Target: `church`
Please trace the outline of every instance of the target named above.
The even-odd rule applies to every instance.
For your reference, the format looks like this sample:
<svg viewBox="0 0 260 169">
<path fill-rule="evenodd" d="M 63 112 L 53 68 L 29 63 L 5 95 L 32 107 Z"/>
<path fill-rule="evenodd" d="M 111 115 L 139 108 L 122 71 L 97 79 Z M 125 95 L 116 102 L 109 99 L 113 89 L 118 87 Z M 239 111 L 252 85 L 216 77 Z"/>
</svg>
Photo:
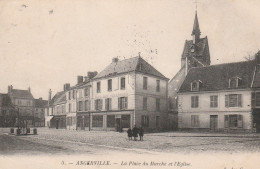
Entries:
<svg viewBox="0 0 260 169">
<path fill-rule="evenodd" d="M 178 102 L 177 93 L 179 90 L 189 70 L 193 67 L 200 67 L 209 66 L 211 61 L 210 60 L 210 54 L 209 49 L 208 40 L 207 36 L 201 38 L 201 33 L 198 19 L 197 12 L 196 10 L 195 16 L 194 23 L 191 35 L 192 36 L 192 40 L 186 40 L 185 42 L 183 51 L 181 57 L 181 67 L 179 71 L 176 74 L 169 82 L 168 86 L 169 94 L 168 93 L 169 99 L 169 108 L 170 114 L 177 114 L 178 108 Z"/>
</svg>

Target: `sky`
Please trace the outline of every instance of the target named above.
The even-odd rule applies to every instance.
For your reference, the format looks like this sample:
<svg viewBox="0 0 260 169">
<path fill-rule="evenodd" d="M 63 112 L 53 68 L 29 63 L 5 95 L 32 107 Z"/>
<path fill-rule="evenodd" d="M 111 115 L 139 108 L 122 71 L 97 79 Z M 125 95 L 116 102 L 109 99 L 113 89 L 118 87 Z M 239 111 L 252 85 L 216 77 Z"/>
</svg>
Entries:
<svg viewBox="0 0 260 169">
<path fill-rule="evenodd" d="M 75 86 L 78 75 L 86 76 L 88 71 L 101 71 L 112 62 L 112 57 L 117 57 L 121 60 L 127 58 L 138 56 L 138 53 L 158 70 L 170 79 L 175 75 L 180 68 L 181 62 L 181 56 L 185 41 L 192 39 L 191 35 L 195 14 L 195 0 L 76 0 L 0 0 L 0 93 L 6 93 L 8 85 L 12 85 L 16 89 L 26 89 L 30 86 L 34 98 L 42 97 L 47 100 L 49 88 L 53 90 L 53 95 L 57 92 L 63 90 L 63 84 L 68 83 Z M 244 61 L 245 57 L 252 56 L 260 49 L 260 14 L 260 1 L 256 0 L 198 0 L 197 6 L 198 18 L 202 37 L 208 36 L 211 59 L 211 64 L 218 64 L 231 62 Z"/>
</svg>

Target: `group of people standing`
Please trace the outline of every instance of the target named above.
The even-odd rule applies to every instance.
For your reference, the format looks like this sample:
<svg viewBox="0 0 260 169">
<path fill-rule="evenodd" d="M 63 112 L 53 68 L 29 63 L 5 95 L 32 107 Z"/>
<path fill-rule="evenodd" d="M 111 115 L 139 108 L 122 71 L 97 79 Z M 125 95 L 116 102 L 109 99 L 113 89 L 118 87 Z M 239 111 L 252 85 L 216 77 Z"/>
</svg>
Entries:
<svg viewBox="0 0 260 169">
<path fill-rule="evenodd" d="M 127 131 L 128 136 L 129 140 L 132 140 L 132 137 L 134 137 L 134 141 L 137 141 L 137 138 L 139 134 L 140 140 L 141 141 L 143 141 L 144 131 L 142 127 L 142 125 L 140 128 L 136 127 L 136 125 L 132 128 L 134 129 L 129 128 Z"/>
</svg>

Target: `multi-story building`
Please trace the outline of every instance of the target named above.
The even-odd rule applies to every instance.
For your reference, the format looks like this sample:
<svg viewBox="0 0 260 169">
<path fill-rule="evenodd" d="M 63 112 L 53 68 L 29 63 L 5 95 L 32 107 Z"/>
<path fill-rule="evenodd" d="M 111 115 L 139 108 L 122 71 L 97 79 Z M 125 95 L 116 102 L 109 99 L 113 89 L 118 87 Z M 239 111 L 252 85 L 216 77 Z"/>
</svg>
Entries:
<svg viewBox="0 0 260 169">
<path fill-rule="evenodd" d="M 197 11 L 196 11 L 193 28 L 192 33 L 192 40 L 186 40 L 185 42 L 183 51 L 181 57 L 181 68 L 176 74 L 169 82 L 169 89 L 168 87 L 169 93 L 169 117 L 171 128 L 177 128 L 177 123 L 178 103 L 178 96 L 177 92 L 178 92 L 187 74 L 192 67 L 200 67 L 209 66 L 210 64 L 210 54 L 209 49 L 208 40 L 207 36 L 203 38 L 200 37 L 201 34 L 197 15 Z"/>
<path fill-rule="evenodd" d="M 48 113 L 46 119 L 46 123 L 48 127 L 53 128 L 59 129 L 66 128 L 66 113 L 65 109 L 66 105 L 66 96 L 65 91 L 57 92 L 51 100 L 50 101 L 51 95 L 51 90 L 49 93 L 49 104 Z"/>
<path fill-rule="evenodd" d="M 260 132 L 260 52 L 258 52 L 255 57 L 258 64 L 256 65 L 255 69 L 255 73 L 253 78 L 252 89 L 252 97 L 251 99 L 252 103 L 253 119 L 253 126 L 256 130 L 256 132 Z"/>
<path fill-rule="evenodd" d="M 77 84 L 71 88 L 69 84 L 65 84 L 64 86 L 68 86 L 66 88 L 66 97 L 67 103 L 66 101 L 67 123 L 67 129 L 74 129 L 72 130 L 80 129 L 85 130 L 85 128 L 89 128 L 89 124 L 90 105 L 91 99 L 89 99 L 93 96 L 90 96 L 91 86 L 90 80 L 95 76 L 97 75 L 97 72 L 88 72 L 88 75 L 84 77 L 82 76 L 78 76 L 77 79 Z"/>
<path fill-rule="evenodd" d="M 15 124 L 17 117 L 17 113 L 14 108 L 13 103 L 12 105 L 11 99 L 8 94 L 0 94 L 0 126 L 3 127 L 11 127 L 15 126 Z"/>
<path fill-rule="evenodd" d="M 45 113 L 48 105 L 48 101 L 46 100 L 44 100 L 41 98 L 37 99 L 35 99 L 34 102 L 35 102 L 34 115 L 34 126 L 37 127 L 44 127 L 45 125 Z"/>
<path fill-rule="evenodd" d="M 31 90 L 29 86 L 28 90 L 13 89 L 13 86 L 11 85 L 9 86 L 8 87 L 8 94 L 11 99 L 12 103 L 17 111 L 18 112 L 18 116 L 20 121 L 19 125 L 23 126 L 32 127 L 34 126 L 34 106 L 35 108 L 34 98 L 32 94 L 31 95 Z"/>
<path fill-rule="evenodd" d="M 165 127 L 163 122 L 167 119 L 167 89 L 168 79 L 143 59 L 140 56 L 120 61 L 116 58 L 113 59 L 112 63 L 108 66 L 96 76 L 94 78 L 91 83 L 93 96 L 90 103 L 92 109 L 89 122 L 92 130 L 115 130 L 120 131 L 124 128 L 131 128 L 135 125 L 142 126 L 146 129 L 158 129 Z"/>
<path fill-rule="evenodd" d="M 179 90 L 178 97 L 178 125 L 180 129 L 204 129 L 209 130 L 246 131 L 254 131 L 257 125 L 259 127 L 259 104 L 260 106 L 259 91 L 259 55 L 256 55 L 256 59 L 251 61 L 224 64 L 208 66 L 205 67 L 191 68 Z"/>
</svg>

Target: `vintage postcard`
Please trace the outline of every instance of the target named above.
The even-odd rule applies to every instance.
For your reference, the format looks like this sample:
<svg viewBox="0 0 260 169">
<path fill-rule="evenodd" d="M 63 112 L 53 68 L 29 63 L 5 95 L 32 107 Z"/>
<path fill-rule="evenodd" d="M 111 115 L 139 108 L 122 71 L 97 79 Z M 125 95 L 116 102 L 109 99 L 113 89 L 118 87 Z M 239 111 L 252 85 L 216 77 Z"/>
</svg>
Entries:
<svg viewBox="0 0 260 169">
<path fill-rule="evenodd" d="M 25 169 L 80 169 L 84 168 L 125 169 L 132 168 L 137 169 L 154 168 L 177 169 L 250 169 L 259 168 L 260 142 L 260 21 L 260 1 L 252 0 L 123 0 L 0 0 L 0 7 L 0 145 L 0 169 L 20 168 Z"/>
</svg>

